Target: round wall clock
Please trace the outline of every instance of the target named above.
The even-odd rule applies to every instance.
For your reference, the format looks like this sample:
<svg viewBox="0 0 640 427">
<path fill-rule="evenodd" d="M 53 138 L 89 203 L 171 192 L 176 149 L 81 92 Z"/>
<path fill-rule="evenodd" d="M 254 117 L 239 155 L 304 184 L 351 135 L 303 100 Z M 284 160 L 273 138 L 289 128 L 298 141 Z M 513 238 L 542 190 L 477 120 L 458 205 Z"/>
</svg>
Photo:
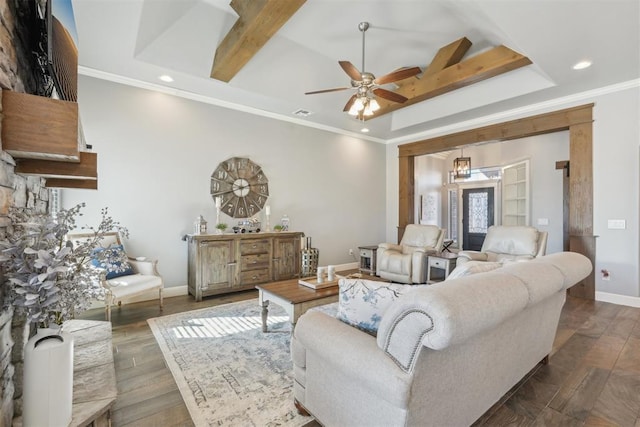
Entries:
<svg viewBox="0 0 640 427">
<path fill-rule="evenodd" d="M 220 163 L 211 176 L 211 194 L 215 202 L 217 197 L 221 198 L 221 211 L 234 218 L 248 218 L 258 213 L 264 207 L 269 195 L 268 188 L 268 180 L 259 165 L 247 158 L 233 157 Z"/>
</svg>

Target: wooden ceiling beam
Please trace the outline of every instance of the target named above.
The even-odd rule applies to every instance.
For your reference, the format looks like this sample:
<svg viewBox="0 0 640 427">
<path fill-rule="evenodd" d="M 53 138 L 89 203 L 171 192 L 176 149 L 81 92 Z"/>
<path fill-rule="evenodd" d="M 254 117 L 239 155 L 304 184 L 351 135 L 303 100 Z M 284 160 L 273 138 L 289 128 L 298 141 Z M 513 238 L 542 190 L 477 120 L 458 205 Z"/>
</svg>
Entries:
<svg viewBox="0 0 640 427">
<path fill-rule="evenodd" d="M 432 61 L 425 69 L 422 75 L 422 78 L 432 75 L 460 62 L 472 45 L 471 41 L 468 38 L 464 37 L 460 39 L 440 48 Z"/>
<path fill-rule="evenodd" d="M 307 0 L 232 0 L 230 5 L 238 13 L 239 17 L 235 24 L 217 48 L 210 77 L 228 83 L 242 68 L 296 12 Z"/>
<path fill-rule="evenodd" d="M 502 45 L 472 57 L 464 61 L 455 63 L 437 71 L 436 70 L 447 63 L 446 59 L 449 54 L 449 62 L 453 61 L 461 54 L 465 44 L 462 39 L 455 43 L 461 42 L 455 49 L 450 45 L 443 47 L 436 55 L 433 74 L 424 75 L 418 79 L 407 80 L 394 91 L 408 98 L 405 103 L 394 103 L 378 98 L 380 109 L 372 116 L 367 119 L 371 119 L 414 104 L 504 73 L 528 65 L 532 63 L 530 59 Z"/>
</svg>

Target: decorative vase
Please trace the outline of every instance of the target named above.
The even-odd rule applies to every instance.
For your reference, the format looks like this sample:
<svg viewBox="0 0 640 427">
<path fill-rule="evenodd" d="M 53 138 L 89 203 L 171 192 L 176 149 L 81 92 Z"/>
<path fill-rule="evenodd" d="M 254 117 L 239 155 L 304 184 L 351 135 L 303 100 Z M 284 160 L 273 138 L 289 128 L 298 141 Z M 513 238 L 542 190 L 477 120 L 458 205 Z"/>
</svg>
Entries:
<svg viewBox="0 0 640 427">
<path fill-rule="evenodd" d="M 23 427 L 39 426 L 66 426 L 71 422 L 72 416 L 73 388 L 73 362 L 74 348 L 73 337 L 69 334 L 55 328 L 40 328 L 35 335 L 28 340 L 25 350 L 24 362 L 23 401 Z"/>
<path fill-rule="evenodd" d="M 307 277 L 315 275 L 317 273 L 319 256 L 319 250 L 311 247 L 311 237 L 306 237 L 304 247 L 301 252 L 302 266 L 302 272 L 301 270 L 302 277 Z"/>
</svg>

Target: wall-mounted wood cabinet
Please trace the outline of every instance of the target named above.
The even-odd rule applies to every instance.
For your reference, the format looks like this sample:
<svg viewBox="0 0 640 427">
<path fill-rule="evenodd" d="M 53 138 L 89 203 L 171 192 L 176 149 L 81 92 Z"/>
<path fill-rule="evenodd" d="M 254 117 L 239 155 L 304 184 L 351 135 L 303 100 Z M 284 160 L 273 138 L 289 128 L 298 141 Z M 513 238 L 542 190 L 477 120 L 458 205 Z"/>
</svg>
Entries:
<svg viewBox="0 0 640 427">
<path fill-rule="evenodd" d="M 1 129 L 0 140 L 3 150 L 10 154 L 16 161 L 16 173 L 23 175 L 33 175 L 47 178 L 47 187 L 60 187 L 93 189 L 97 188 L 97 154 L 86 151 L 86 145 L 83 139 L 79 120 L 77 103 L 7 90 L 0 90 Z"/>
<path fill-rule="evenodd" d="M 188 291 L 198 302 L 205 296 L 251 289 L 257 284 L 298 277 L 301 271 L 300 256 L 302 232 L 222 234 L 188 235 Z"/>
<path fill-rule="evenodd" d="M 78 123 L 78 107 L 77 103 L 6 90 L 2 90 L 2 149 L 10 154 L 16 159 L 21 158 L 79 162 Z"/>
</svg>

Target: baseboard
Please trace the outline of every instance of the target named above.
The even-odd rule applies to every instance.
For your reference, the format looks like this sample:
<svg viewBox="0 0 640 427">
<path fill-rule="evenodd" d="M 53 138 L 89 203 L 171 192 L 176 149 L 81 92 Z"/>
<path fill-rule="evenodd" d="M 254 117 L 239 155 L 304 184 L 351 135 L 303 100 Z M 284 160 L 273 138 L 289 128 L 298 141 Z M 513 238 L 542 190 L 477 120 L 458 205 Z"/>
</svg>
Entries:
<svg viewBox="0 0 640 427">
<path fill-rule="evenodd" d="M 185 285 L 181 286 L 165 287 L 163 293 L 163 298 L 188 295 L 188 287 Z M 158 295 L 157 291 L 150 291 L 149 293 L 143 294 L 126 300 L 122 302 L 123 305 L 130 303 L 140 302 L 154 300 L 158 300 Z M 357 269 L 359 265 L 356 261 L 351 263 L 341 264 L 336 264 L 335 267 L 337 271 Z M 93 301 L 90 308 L 104 308 L 104 301 Z"/>
<path fill-rule="evenodd" d="M 635 297 L 610 293 L 595 291 L 595 300 L 599 301 L 622 305 L 633 307 L 640 308 L 640 297 Z"/>
</svg>

